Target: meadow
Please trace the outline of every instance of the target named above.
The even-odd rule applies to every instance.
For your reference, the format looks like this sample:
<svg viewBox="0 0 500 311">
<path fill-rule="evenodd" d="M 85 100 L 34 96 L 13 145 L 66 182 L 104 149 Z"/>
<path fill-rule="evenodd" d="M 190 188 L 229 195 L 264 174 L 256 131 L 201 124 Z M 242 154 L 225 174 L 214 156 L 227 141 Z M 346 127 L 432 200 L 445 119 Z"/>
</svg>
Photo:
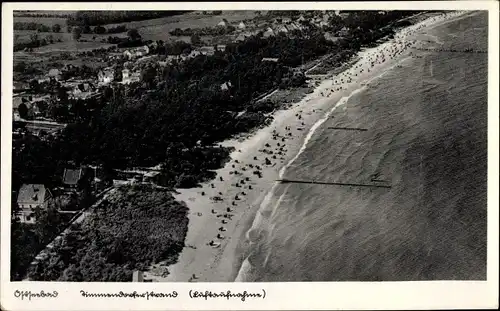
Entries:
<svg viewBox="0 0 500 311">
<path fill-rule="evenodd" d="M 66 18 L 52 17 L 27 17 L 23 16 L 23 17 L 14 16 L 14 23 L 16 22 L 31 23 L 38 23 L 46 25 L 50 27 L 56 24 L 57 24 L 61 25 L 62 29 L 61 31 L 65 31 L 66 23 Z"/>
<path fill-rule="evenodd" d="M 144 40 L 160 40 L 167 41 L 176 40 L 189 41 L 189 37 L 175 37 L 170 35 L 169 32 L 177 28 L 199 28 L 216 26 L 222 19 L 226 19 L 229 23 L 236 25 L 241 21 L 254 18 L 256 15 L 255 11 L 223 11 L 221 15 L 204 15 L 199 12 L 191 12 L 181 16 L 174 16 L 124 23 L 102 25 L 107 28 L 124 25 L 129 29 L 137 29 Z M 110 34 L 82 34 L 81 39 L 88 42 L 76 42 L 72 37 L 71 33 L 67 33 L 66 28 L 66 19 L 57 17 L 18 17 L 14 16 L 14 22 L 34 22 L 50 26 L 56 24 L 60 24 L 62 28 L 60 33 L 37 33 L 40 39 L 50 36 L 56 41 L 60 40 L 63 42 L 56 42 L 52 44 L 35 49 L 40 52 L 61 51 L 67 51 L 86 50 L 110 46 L 109 44 L 101 42 L 102 39 L 107 39 Z M 37 31 L 25 30 L 16 30 L 14 33 L 15 42 L 28 42 L 32 34 Z M 112 36 L 121 37 L 125 37 L 127 33 L 111 34 Z M 203 38 L 205 40 L 212 38 Z"/>
</svg>

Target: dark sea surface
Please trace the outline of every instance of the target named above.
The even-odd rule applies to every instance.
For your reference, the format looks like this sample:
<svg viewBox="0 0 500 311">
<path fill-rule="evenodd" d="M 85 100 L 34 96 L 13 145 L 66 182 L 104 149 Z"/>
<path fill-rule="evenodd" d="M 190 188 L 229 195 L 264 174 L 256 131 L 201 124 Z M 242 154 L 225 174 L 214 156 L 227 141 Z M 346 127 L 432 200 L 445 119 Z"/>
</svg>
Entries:
<svg viewBox="0 0 500 311">
<path fill-rule="evenodd" d="M 486 280 L 487 114 L 487 53 L 415 52 L 419 57 L 408 60 L 373 82 L 370 87 L 350 97 L 347 103 L 337 108 L 312 136 L 305 149 L 285 172 L 284 178 L 292 179 L 390 185 L 392 188 L 382 188 L 297 184 L 280 184 L 274 189 L 271 201 L 261 212 L 257 226 L 249 232 L 254 242 L 237 279 L 243 281 L 352 281 L 443 280 Z M 416 39 L 436 41 L 425 45 L 435 48 L 487 50 L 487 13 L 481 12 L 426 30 L 426 35 Z M 367 131 L 347 131 L 327 129 L 332 126 L 365 128 Z"/>
</svg>

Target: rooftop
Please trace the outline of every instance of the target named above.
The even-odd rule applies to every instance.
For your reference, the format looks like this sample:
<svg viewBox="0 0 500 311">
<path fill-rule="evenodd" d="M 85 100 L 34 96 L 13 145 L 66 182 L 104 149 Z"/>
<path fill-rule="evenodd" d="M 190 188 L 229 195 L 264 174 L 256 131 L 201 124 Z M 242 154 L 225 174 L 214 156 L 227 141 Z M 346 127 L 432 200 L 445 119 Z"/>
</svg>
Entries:
<svg viewBox="0 0 500 311">
<path fill-rule="evenodd" d="M 44 203 L 46 194 L 46 187 L 42 184 L 23 184 L 19 191 L 17 202 L 19 204 L 40 205 Z"/>
<path fill-rule="evenodd" d="M 63 179 L 63 183 L 67 185 L 76 185 L 80 179 L 82 174 L 82 170 L 81 168 L 79 169 L 65 169 L 64 172 Z"/>
</svg>

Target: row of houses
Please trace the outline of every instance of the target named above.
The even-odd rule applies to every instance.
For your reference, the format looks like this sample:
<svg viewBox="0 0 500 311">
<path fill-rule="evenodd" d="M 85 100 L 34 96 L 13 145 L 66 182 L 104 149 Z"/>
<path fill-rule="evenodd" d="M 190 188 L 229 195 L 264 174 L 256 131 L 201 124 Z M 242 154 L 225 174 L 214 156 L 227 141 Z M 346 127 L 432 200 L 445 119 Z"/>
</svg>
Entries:
<svg viewBox="0 0 500 311">
<path fill-rule="evenodd" d="M 212 46 L 205 46 L 192 50 L 189 54 L 173 55 L 168 55 L 161 58 L 157 55 L 148 55 L 150 49 L 145 46 L 144 49 L 138 49 L 143 52 L 133 54 L 135 50 L 129 50 L 125 51 L 126 55 L 134 55 L 136 56 L 126 58 L 127 60 L 124 64 L 125 69 L 121 71 L 122 81 L 115 81 L 115 72 L 116 70 L 114 66 L 107 67 L 100 70 L 97 75 L 97 80 L 98 86 L 102 86 L 107 85 L 113 82 L 124 84 L 128 84 L 142 81 L 141 80 L 141 76 L 140 67 L 150 64 L 155 64 L 161 67 L 165 67 L 175 61 L 181 62 L 201 55 L 205 55 L 209 56 L 214 55 L 216 51 L 224 51 L 227 46 L 223 44 L 219 44 Z"/>
<path fill-rule="evenodd" d="M 41 94 L 25 92 L 14 94 L 12 102 L 13 107 L 13 121 L 22 121 L 19 111 L 19 108 L 21 104 L 25 105 L 28 111 L 28 115 L 35 120 L 43 120 L 47 118 L 43 113 L 52 101 L 55 100 L 52 94 Z M 65 88 L 69 99 L 87 99 L 98 96 L 101 94 L 94 83 L 90 81 L 75 80 L 61 83 L 61 86 Z"/>
<path fill-rule="evenodd" d="M 123 57 L 128 60 L 132 60 L 138 58 L 148 55 L 150 53 L 150 49 L 148 45 L 146 45 L 133 49 L 128 49 L 123 52 Z"/>
</svg>

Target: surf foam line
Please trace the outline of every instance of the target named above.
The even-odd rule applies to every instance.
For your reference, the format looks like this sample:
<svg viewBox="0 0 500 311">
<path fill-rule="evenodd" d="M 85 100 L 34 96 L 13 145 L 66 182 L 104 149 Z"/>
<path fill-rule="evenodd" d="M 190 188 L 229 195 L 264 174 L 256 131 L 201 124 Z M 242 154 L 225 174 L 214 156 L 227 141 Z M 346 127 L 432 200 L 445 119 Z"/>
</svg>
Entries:
<svg viewBox="0 0 500 311">
<path fill-rule="evenodd" d="M 381 77 L 401 63 L 411 58 L 412 57 L 402 57 L 391 66 L 386 68 L 377 75 L 363 81 L 364 85 L 356 89 L 346 96 L 343 97 L 313 125 L 307 134 L 297 154 L 280 169 L 279 174 L 279 178 L 282 179 L 286 171 L 297 159 L 305 150 L 310 140 L 317 130 L 330 116 L 336 109 L 347 103 L 351 97 L 367 89 L 369 84 L 375 80 Z M 262 213 L 271 202 L 271 200 L 275 193 L 276 189 L 280 183 L 275 181 L 273 185 L 266 195 L 261 203 L 258 211 L 257 212 L 251 227 L 246 233 L 247 240 L 250 240 L 250 232 L 258 228 L 261 223 L 263 222 Z M 251 268 L 251 265 L 247 258 L 243 262 L 237 275 L 234 282 L 240 282 L 244 281 L 244 275 L 248 274 Z M 275 204 L 273 211 L 277 208 L 279 204 Z M 250 242 L 250 248 L 254 242 Z M 281 202 L 282 197 L 277 201 Z"/>
<path fill-rule="evenodd" d="M 313 125 L 307 134 L 297 154 L 285 165 L 281 168 L 278 175 L 280 179 L 282 179 L 286 171 L 306 149 L 308 143 L 317 130 L 329 117 L 337 108 L 347 103 L 351 97 L 367 89 L 370 83 L 384 75 L 401 63 L 412 58 L 411 56 L 406 56 L 393 61 L 395 62 L 390 66 L 382 69 L 380 73 L 364 81 L 359 80 L 360 87 L 356 89 L 346 96 L 343 97 Z M 247 240 L 250 240 L 250 232 L 258 228 L 258 225 L 262 223 L 262 213 L 268 205 L 269 205 L 277 187 L 281 183 L 275 182 L 264 198 L 257 212 L 251 227 L 246 233 Z M 429 18 L 417 24 L 409 27 L 403 30 L 395 36 L 395 39 L 404 39 L 410 29 L 415 28 L 421 24 L 424 24 L 427 29 L 435 27 L 437 23 L 433 23 L 430 25 L 425 25 L 425 22 L 429 22 Z M 241 282 L 243 279 L 243 275 L 247 274 L 251 268 L 251 265 L 247 257 L 243 262 L 241 267 L 235 280 L 235 282 Z M 355 63 L 364 63 L 362 59 Z M 278 205 L 277 203 L 273 210 L 277 209 Z M 390 42 L 383 44 L 395 43 L 391 40 Z M 461 14 L 456 14 L 460 17 L 464 16 Z M 250 242 L 250 248 L 254 242 Z"/>
<path fill-rule="evenodd" d="M 307 134 L 297 154 L 284 166 L 280 169 L 279 174 L 280 179 L 285 173 L 287 168 L 291 166 L 307 147 L 308 143 L 316 131 L 329 117 L 337 108 L 348 102 L 351 97 L 367 88 L 363 86 L 350 93 L 348 96 L 343 97 L 320 119 L 313 125 Z M 250 241 L 250 231 L 257 229 L 262 222 L 262 213 L 271 202 L 271 200 L 279 183 L 275 181 L 273 185 L 266 195 L 261 203 L 251 227 L 246 233 L 246 238 Z M 242 264 L 242 265 L 234 282 L 241 282 L 244 276 L 248 273 L 251 268 L 251 265 L 247 257 Z M 275 210 L 283 198 L 284 192 L 274 208 Z M 254 242 L 250 242 L 250 248 Z"/>
</svg>

